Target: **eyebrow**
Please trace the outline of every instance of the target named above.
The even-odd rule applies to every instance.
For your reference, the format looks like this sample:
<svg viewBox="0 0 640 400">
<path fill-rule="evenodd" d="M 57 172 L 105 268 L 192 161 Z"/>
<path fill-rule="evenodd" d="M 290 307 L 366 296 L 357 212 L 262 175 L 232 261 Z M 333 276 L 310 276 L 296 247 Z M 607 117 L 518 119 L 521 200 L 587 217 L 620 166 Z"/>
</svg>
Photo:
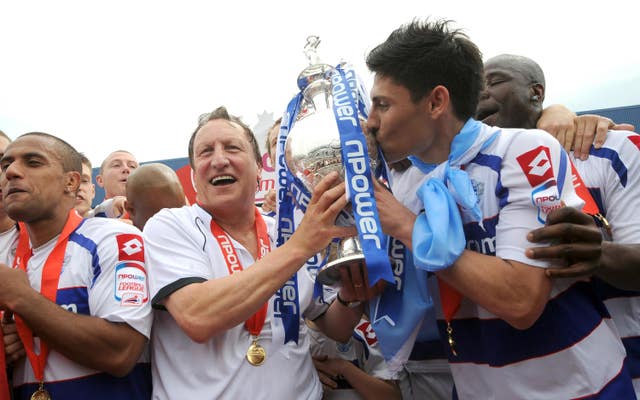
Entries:
<svg viewBox="0 0 640 400">
<path fill-rule="evenodd" d="M 0 157 L 0 162 L 2 162 L 8 160 L 14 160 L 17 158 L 29 159 L 36 158 L 43 160 L 47 160 L 46 156 L 44 154 L 37 152 L 30 152 L 20 155 L 16 156 L 3 154 Z"/>
<path fill-rule="evenodd" d="M 19 158 L 29 159 L 33 158 L 46 159 L 46 157 L 43 153 L 35 152 L 28 152 L 24 154 L 18 157 L 21 157 Z M 13 157 L 14 159 L 16 158 L 14 157 Z"/>
<path fill-rule="evenodd" d="M 137 164 L 137 161 L 133 160 L 129 160 L 117 158 L 112 160 L 108 163 L 108 165 L 112 165 L 115 163 L 123 163 L 128 164 L 130 163 Z"/>
<path fill-rule="evenodd" d="M 496 76 L 505 77 L 512 77 L 513 74 L 509 71 L 497 70 L 499 71 L 493 71 L 485 74 L 485 78 L 488 78 Z"/>
</svg>

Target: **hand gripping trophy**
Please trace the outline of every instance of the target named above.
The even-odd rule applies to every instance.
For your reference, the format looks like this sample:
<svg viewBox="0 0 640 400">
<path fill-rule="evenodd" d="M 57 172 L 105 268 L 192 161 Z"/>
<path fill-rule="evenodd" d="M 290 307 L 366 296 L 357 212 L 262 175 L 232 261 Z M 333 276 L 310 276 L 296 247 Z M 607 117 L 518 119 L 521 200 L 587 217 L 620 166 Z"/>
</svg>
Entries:
<svg viewBox="0 0 640 400">
<path fill-rule="evenodd" d="M 334 67 L 321 62 L 316 50 L 321 40 L 316 36 L 310 36 L 304 50 L 310 64 L 300 74 L 297 81 L 300 92 L 289 105 L 283 123 L 279 140 L 284 142 L 278 157 L 278 164 L 287 171 L 278 175 L 287 177 L 287 182 L 280 181 L 281 185 L 286 184 L 297 206 L 304 210 L 308 195 L 322 178 L 332 171 L 337 171 L 346 182 L 347 190 L 351 203 L 338 219 L 338 223 L 344 225 L 356 225 L 359 235 L 332 243 L 327 252 L 327 263 L 320 269 L 317 279 L 321 284 L 334 285 L 340 282 L 340 269 L 356 264 L 367 268 L 371 286 L 381 279 L 394 282 L 386 248 L 386 238 L 383 234 L 378 218 L 373 192 L 372 171 L 376 168 L 377 150 L 374 141 L 362 126 L 366 123 L 367 99 L 365 91 L 352 69 L 344 63 Z"/>
</svg>

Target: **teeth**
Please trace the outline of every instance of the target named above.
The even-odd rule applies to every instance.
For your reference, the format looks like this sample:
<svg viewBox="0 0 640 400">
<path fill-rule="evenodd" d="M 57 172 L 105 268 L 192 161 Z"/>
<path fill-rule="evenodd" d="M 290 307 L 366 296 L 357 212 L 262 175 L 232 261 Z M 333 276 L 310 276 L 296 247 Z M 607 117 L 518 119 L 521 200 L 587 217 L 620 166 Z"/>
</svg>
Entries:
<svg viewBox="0 0 640 400">
<path fill-rule="evenodd" d="M 215 185 L 215 184 L 220 183 L 226 181 L 235 181 L 235 179 L 233 176 L 227 175 L 222 175 L 224 176 L 220 176 L 214 177 L 211 181 L 211 183 Z"/>
</svg>

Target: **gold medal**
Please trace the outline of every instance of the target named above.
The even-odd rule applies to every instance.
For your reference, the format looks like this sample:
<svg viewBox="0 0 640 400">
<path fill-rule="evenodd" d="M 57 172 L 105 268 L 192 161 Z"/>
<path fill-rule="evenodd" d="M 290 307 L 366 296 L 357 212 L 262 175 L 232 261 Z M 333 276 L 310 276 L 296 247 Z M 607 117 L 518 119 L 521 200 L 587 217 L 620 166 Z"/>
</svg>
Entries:
<svg viewBox="0 0 640 400">
<path fill-rule="evenodd" d="M 44 388 L 42 381 L 39 386 L 38 390 L 33 393 L 30 398 L 32 400 L 51 400 L 51 397 L 48 392 Z"/>
<path fill-rule="evenodd" d="M 447 326 L 446 330 L 448 338 L 448 342 L 453 355 L 456 356 L 458 355 L 455 349 L 455 342 L 452 335 L 453 330 L 451 326 L 450 322 L 447 322 Z"/>
<path fill-rule="evenodd" d="M 252 344 L 251 344 L 246 353 L 246 358 L 249 363 L 254 366 L 259 366 L 263 364 L 266 358 L 266 352 L 264 348 L 258 344 L 257 340 L 253 340 Z"/>
</svg>

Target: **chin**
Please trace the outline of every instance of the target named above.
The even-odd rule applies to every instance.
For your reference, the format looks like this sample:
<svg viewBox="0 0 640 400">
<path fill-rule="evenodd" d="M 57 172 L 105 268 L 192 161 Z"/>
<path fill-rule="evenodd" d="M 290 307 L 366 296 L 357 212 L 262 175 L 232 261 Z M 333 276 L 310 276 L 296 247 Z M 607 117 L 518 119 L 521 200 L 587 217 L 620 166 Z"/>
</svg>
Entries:
<svg viewBox="0 0 640 400">
<path fill-rule="evenodd" d="M 5 205 L 5 211 L 8 216 L 13 220 L 17 222 L 28 222 L 31 220 L 31 216 L 29 214 L 29 210 L 22 208 L 16 206 L 12 207 L 9 205 Z"/>
</svg>

